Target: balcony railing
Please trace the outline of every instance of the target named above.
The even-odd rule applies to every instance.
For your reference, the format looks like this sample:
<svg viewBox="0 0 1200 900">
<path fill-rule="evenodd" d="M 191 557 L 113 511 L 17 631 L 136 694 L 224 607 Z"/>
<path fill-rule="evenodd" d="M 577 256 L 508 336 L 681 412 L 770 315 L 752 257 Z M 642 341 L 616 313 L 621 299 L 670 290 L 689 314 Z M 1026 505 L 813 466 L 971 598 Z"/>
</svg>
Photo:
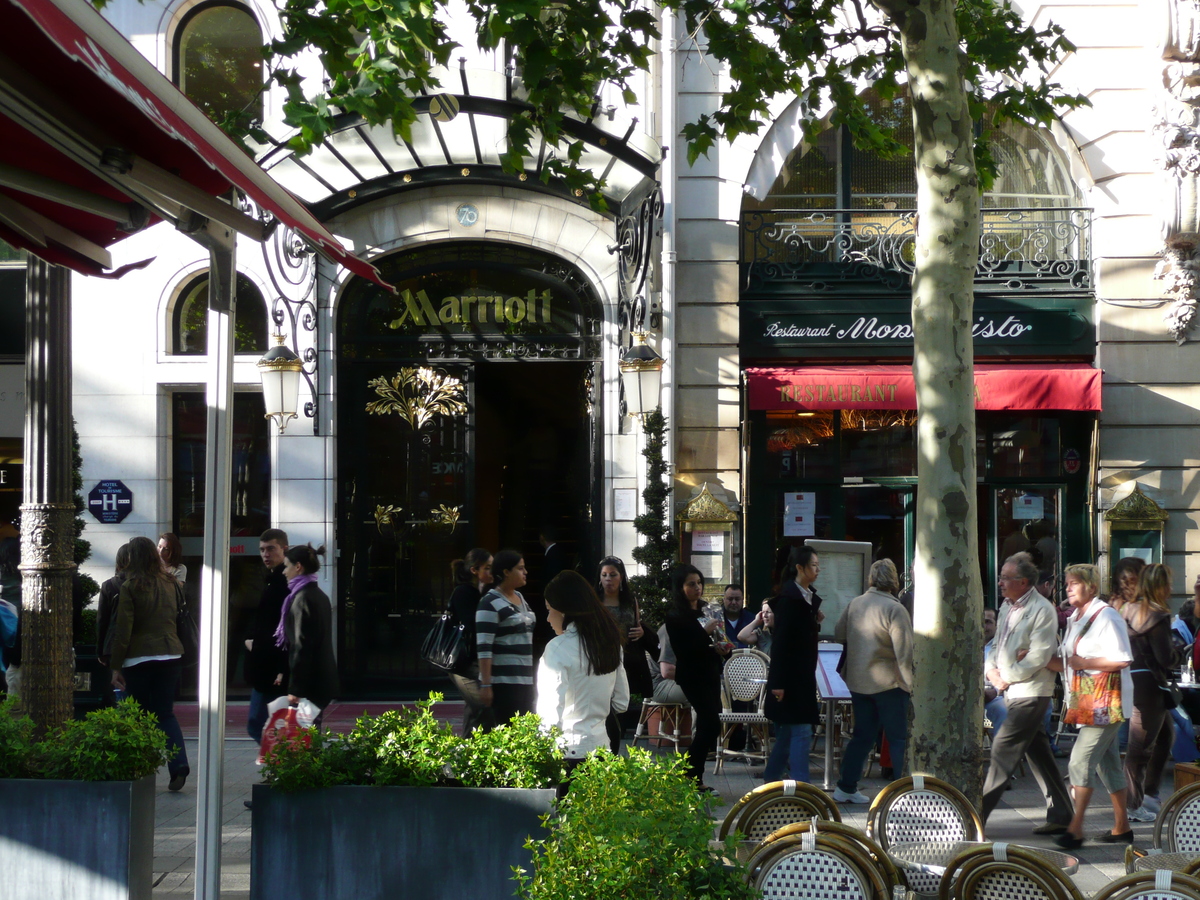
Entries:
<svg viewBox="0 0 1200 900">
<path fill-rule="evenodd" d="M 748 289 L 789 284 L 815 291 L 845 290 L 849 283 L 877 282 L 884 288 L 899 290 L 910 285 L 914 266 L 914 210 L 817 210 L 807 209 L 754 212 L 743 214 L 741 241 L 743 283 Z M 985 208 L 975 282 L 978 289 L 1023 292 L 1091 290 L 1091 212 L 1090 208 Z"/>
</svg>

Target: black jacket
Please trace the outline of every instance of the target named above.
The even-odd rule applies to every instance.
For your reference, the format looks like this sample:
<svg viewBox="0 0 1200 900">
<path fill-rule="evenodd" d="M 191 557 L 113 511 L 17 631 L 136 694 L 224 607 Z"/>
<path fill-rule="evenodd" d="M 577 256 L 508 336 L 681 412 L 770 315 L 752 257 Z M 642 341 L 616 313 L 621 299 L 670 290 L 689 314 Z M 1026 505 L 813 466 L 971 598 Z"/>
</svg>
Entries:
<svg viewBox="0 0 1200 900">
<path fill-rule="evenodd" d="M 286 649 L 278 648 L 275 642 L 275 632 L 280 620 L 283 603 L 289 591 L 286 578 L 282 575 L 285 566 L 282 564 L 266 573 L 263 591 L 251 624 L 251 631 L 245 636 L 253 642 L 252 649 L 247 653 L 245 665 L 246 679 L 254 689 L 272 699 L 287 692 L 288 662 L 288 653 Z M 281 686 L 275 686 L 274 679 L 282 673 L 284 678 Z"/>
<path fill-rule="evenodd" d="M 790 578 L 783 586 L 778 597 L 772 603 L 775 620 L 773 631 L 771 660 L 768 677 L 765 713 L 771 720 L 784 724 L 817 724 L 820 714 L 815 673 L 818 661 L 819 624 L 816 618 L 822 599 L 813 591 L 811 605 L 805 601 L 795 580 Z M 778 702 L 770 692 L 777 689 L 784 690 L 784 699 Z"/>
<path fill-rule="evenodd" d="M 673 610 L 667 615 L 665 624 L 671 647 L 676 657 L 676 683 L 686 690 L 695 687 L 716 687 L 719 691 L 723 662 L 715 647 L 709 634 L 705 631 L 699 620 L 705 615 L 702 609 L 687 615 L 679 610 Z"/>
<path fill-rule="evenodd" d="M 290 670 L 288 678 L 288 693 L 309 700 L 323 709 L 338 694 L 339 686 L 336 658 L 334 654 L 331 605 L 328 596 L 313 582 L 304 586 L 293 600 L 285 624 L 287 636 Z"/>
<path fill-rule="evenodd" d="M 475 582 L 459 584 L 454 588 L 448 602 L 448 607 L 458 624 L 463 625 L 463 651 L 460 655 L 458 665 L 453 669 L 454 674 L 464 675 L 477 660 L 475 632 L 475 614 L 482 596 Z"/>
</svg>

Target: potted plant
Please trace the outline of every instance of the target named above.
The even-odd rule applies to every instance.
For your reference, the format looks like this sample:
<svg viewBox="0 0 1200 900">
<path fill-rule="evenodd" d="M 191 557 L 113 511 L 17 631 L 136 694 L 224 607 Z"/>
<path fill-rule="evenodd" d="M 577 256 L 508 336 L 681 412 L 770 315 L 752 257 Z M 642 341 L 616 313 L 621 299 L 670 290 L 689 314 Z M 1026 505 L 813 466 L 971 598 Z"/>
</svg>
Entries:
<svg viewBox="0 0 1200 900">
<path fill-rule="evenodd" d="M 14 699 L 0 704 L 0 861 L 6 895 L 51 900 L 150 900 L 152 892 L 155 807 L 154 773 L 167 761 L 166 739 L 155 718 L 129 698 L 115 707 L 96 710 L 38 739 L 31 718 L 19 714 Z"/>
<path fill-rule="evenodd" d="M 709 848 L 713 825 L 704 799 L 686 772 L 686 761 L 678 757 L 668 759 L 631 747 L 627 757 L 594 754 L 573 772 L 569 793 L 558 805 L 548 837 L 531 839 L 532 867 L 515 874 L 521 900 L 561 900 L 580 896 L 595 900 L 623 900 L 634 897 L 651 900 L 750 900 L 759 894 L 745 882 L 743 865 L 734 862 L 735 848 L 728 845 L 725 860 Z"/>
<path fill-rule="evenodd" d="M 463 738 L 433 716 L 432 707 L 443 698 L 436 693 L 412 707 L 358 720 L 352 732 L 343 735 L 313 729 L 271 751 L 263 766 L 265 784 L 254 785 L 251 843 L 251 900 L 363 898 L 372 896 L 501 898 L 513 896 L 512 868 L 529 862 L 527 836 L 543 834 L 542 818 L 549 812 L 565 770 L 555 733 L 544 732 L 536 715 L 517 717 L 511 724 Z"/>
</svg>

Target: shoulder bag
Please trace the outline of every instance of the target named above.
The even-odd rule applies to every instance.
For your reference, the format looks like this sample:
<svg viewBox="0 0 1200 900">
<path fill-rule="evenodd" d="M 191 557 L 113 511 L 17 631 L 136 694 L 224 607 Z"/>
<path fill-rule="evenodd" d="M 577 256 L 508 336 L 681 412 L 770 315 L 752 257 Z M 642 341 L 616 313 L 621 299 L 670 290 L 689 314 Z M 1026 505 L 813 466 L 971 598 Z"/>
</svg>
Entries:
<svg viewBox="0 0 1200 900">
<path fill-rule="evenodd" d="M 197 624 L 191 615 L 183 586 L 176 583 L 177 612 L 176 627 L 177 635 L 183 646 L 181 661 L 184 667 L 197 666 L 199 659 L 199 637 Z"/>
<path fill-rule="evenodd" d="M 1102 672 L 1096 675 L 1089 675 L 1082 671 L 1072 670 L 1070 703 L 1063 720 L 1068 724 L 1103 726 L 1124 722 L 1122 704 L 1120 671 Z M 1077 653 L 1079 643 L 1103 608 L 1092 614 L 1076 637 L 1072 653 Z"/>
<path fill-rule="evenodd" d="M 449 671 L 456 669 L 467 648 L 464 633 L 464 626 L 458 622 L 453 610 L 447 610 L 438 620 L 425 638 L 421 648 L 421 658 L 437 668 Z"/>
</svg>

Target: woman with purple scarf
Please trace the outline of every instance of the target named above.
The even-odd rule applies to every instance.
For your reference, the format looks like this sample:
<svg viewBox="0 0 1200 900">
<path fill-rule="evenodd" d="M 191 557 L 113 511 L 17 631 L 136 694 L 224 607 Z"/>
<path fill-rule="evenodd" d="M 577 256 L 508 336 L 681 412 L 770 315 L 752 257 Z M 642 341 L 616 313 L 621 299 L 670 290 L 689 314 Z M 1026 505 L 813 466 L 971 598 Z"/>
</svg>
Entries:
<svg viewBox="0 0 1200 900">
<path fill-rule="evenodd" d="M 284 577 L 288 580 L 289 592 L 283 604 L 279 626 L 276 631 L 276 645 L 288 650 L 290 670 L 287 686 L 290 703 L 294 704 L 304 697 L 323 710 L 338 692 L 338 676 L 333 644 L 331 603 L 327 595 L 318 587 L 316 573 L 320 567 L 319 557 L 324 555 L 325 547 L 314 549 L 310 544 L 289 547 L 285 552 Z M 283 683 L 281 674 L 277 683 Z"/>
</svg>

